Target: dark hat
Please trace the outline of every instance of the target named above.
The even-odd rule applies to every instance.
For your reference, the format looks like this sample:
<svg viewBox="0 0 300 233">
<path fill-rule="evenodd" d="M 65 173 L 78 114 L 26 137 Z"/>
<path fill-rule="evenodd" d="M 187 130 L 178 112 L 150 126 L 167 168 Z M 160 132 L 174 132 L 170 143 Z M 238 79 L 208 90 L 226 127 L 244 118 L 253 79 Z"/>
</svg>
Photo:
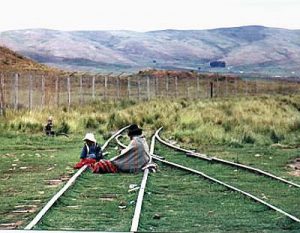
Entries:
<svg viewBox="0 0 300 233">
<path fill-rule="evenodd" d="M 142 134 L 142 129 L 137 126 L 136 124 L 133 124 L 129 126 L 128 131 L 128 136 L 138 136 Z"/>
</svg>

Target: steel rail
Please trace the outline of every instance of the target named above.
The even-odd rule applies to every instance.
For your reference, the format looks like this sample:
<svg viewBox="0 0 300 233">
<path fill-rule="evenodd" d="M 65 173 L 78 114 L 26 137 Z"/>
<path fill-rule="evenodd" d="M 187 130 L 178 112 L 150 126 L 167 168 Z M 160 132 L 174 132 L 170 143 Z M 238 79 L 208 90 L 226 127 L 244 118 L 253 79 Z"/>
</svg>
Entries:
<svg viewBox="0 0 300 233">
<path fill-rule="evenodd" d="M 199 175 L 209 180 L 226 187 L 227 188 L 231 190 L 233 190 L 246 196 L 270 208 L 271 209 L 276 211 L 295 221 L 300 223 L 300 219 L 288 213 L 277 207 L 272 205 L 257 197 L 249 193 L 230 185 L 219 180 L 209 176 L 204 173 L 199 171 L 176 163 L 170 162 L 166 160 L 161 159 L 154 154 L 152 154 L 153 159 L 159 161 L 172 167 L 175 167 L 182 170 L 187 171 L 191 173 Z"/>
<path fill-rule="evenodd" d="M 64 186 L 63 188 L 58 191 L 42 209 L 36 216 L 24 229 L 25 230 L 31 230 L 41 219 L 46 213 L 53 205 L 65 192 L 67 190 L 73 185 L 78 177 L 86 170 L 88 166 L 86 165 L 85 165 L 77 171 L 69 180 Z M 103 144 L 102 149 L 102 150 L 106 150 L 105 149 L 110 142 L 112 140 L 118 135 L 122 133 L 123 131 L 129 127 L 130 126 L 126 126 L 118 131 L 114 134 Z"/>
<path fill-rule="evenodd" d="M 124 136 L 121 134 L 119 135 L 115 138 L 115 139 L 118 145 L 122 148 L 126 148 L 127 146 L 120 141 L 119 138 Z"/>
<path fill-rule="evenodd" d="M 140 187 L 136 205 L 131 227 L 130 232 L 137 232 L 140 218 L 143 200 L 145 190 L 147 182 L 148 174 L 149 174 L 149 170 L 147 167 L 144 171 L 143 178 Z M 154 151 L 155 141 L 155 137 L 153 134 L 150 147 L 150 158 L 149 162 L 152 162 L 152 155 Z"/>
<path fill-rule="evenodd" d="M 261 175 L 277 180 L 295 187 L 300 188 L 300 185 L 293 182 L 277 176 L 268 172 L 264 171 L 260 169 L 256 168 L 246 165 L 233 162 L 214 157 L 210 157 L 204 154 L 193 152 L 195 151 L 185 149 L 178 146 L 173 145 L 160 138 L 158 134 L 162 128 L 162 127 L 155 133 L 155 137 L 159 140 L 158 141 L 167 146 L 174 149 L 187 153 L 187 156 L 196 158 L 213 162 L 217 162 L 225 164 L 236 167 L 242 168 Z"/>
<path fill-rule="evenodd" d="M 119 135 L 115 138 L 115 139 L 118 145 L 122 148 L 126 148 L 127 146 L 120 141 L 119 138 L 124 136 L 121 134 Z M 155 156 L 159 158 L 161 159 L 163 159 L 165 158 L 157 155 Z"/>
</svg>

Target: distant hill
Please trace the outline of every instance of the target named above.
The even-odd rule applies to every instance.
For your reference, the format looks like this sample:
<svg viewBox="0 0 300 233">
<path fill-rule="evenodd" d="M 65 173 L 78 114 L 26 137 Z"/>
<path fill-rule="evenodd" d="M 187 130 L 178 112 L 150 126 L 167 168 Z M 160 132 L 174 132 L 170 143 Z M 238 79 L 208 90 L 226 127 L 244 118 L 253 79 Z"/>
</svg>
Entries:
<svg viewBox="0 0 300 233">
<path fill-rule="evenodd" d="M 4 71 L 11 70 L 23 70 L 21 71 L 30 70 L 46 70 L 51 69 L 45 65 L 40 64 L 15 52 L 5 47 L 1 46 L 0 47 L 0 70 L 6 70 Z"/>
<path fill-rule="evenodd" d="M 259 26 L 247 26 L 232 28 L 224 28 L 209 30 L 167 30 L 143 32 L 125 31 L 61 31 L 42 29 L 34 29 L 0 32 L 0 43 L 22 54 L 42 63 L 62 68 L 96 71 L 135 71 L 149 68 L 170 69 L 181 69 L 207 71 L 245 73 L 251 72 L 278 75 L 300 75 L 300 30 L 292 30 L 276 28 L 270 28 Z M 223 61 L 227 64 L 225 68 L 211 68 L 209 65 L 211 61 Z"/>
</svg>

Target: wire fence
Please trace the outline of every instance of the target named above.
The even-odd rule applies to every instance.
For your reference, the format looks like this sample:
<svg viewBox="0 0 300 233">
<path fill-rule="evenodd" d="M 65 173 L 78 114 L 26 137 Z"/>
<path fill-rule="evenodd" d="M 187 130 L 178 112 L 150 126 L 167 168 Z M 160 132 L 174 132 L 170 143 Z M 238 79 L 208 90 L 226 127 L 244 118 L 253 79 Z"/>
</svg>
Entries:
<svg viewBox="0 0 300 233">
<path fill-rule="evenodd" d="M 249 79 L 230 76 L 214 75 L 204 75 L 198 74 L 191 76 L 186 76 L 166 75 L 160 76 L 140 74 L 130 75 L 118 74 L 120 75 L 94 75 L 90 74 L 72 75 L 37 73 L 8 73 L 2 72 L 0 75 L 0 108 L 2 115 L 6 108 L 18 109 L 25 108 L 29 109 L 59 106 L 66 106 L 70 108 L 73 105 L 89 103 L 90 101 L 131 99 L 136 100 L 149 100 L 155 98 L 181 98 L 196 99 L 237 96 L 246 96 L 268 94 L 292 94 L 300 92 L 300 81 L 290 80 L 286 80 L 253 78 Z"/>
</svg>

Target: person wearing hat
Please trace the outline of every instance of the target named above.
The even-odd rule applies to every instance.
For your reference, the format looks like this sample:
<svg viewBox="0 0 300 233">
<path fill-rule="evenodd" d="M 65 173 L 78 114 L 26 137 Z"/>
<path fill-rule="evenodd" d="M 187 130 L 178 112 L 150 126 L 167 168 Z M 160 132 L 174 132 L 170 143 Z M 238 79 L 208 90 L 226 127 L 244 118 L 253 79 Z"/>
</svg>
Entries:
<svg viewBox="0 0 300 233">
<path fill-rule="evenodd" d="M 142 134 L 142 129 L 135 124 L 131 124 L 128 129 L 128 135 L 131 141 L 129 145 L 125 149 L 121 151 L 121 154 L 109 160 L 102 160 L 92 165 L 91 168 L 94 173 L 105 173 L 126 172 L 135 173 L 140 172 L 145 165 L 147 165 L 150 159 L 149 148 L 145 138 Z"/>
<path fill-rule="evenodd" d="M 87 133 L 83 139 L 83 140 L 85 143 L 82 149 L 80 157 L 80 162 L 79 162 L 73 167 L 76 169 L 78 169 L 85 165 L 91 164 L 95 163 L 101 159 L 103 159 L 103 155 L 101 149 L 101 148 L 98 144 L 93 133 Z"/>
</svg>

